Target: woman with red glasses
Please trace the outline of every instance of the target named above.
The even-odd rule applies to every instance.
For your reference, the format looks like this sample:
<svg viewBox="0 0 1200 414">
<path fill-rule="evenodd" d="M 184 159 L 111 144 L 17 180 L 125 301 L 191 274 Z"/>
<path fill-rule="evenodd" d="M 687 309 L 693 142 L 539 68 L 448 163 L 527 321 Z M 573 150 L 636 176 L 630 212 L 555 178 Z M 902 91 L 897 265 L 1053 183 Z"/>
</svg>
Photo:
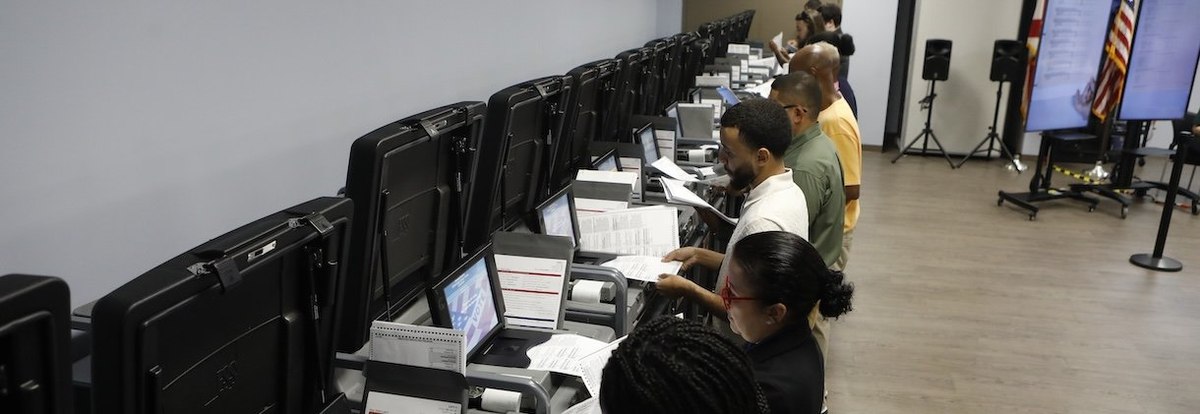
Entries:
<svg viewBox="0 0 1200 414">
<path fill-rule="evenodd" d="M 732 253 L 731 262 L 720 295 L 727 310 L 731 328 L 748 342 L 746 349 L 755 371 L 755 376 L 765 395 L 773 413 L 798 413 L 815 414 L 821 412 L 824 389 L 824 369 L 822 356 L 808 323 L 807 315 L 815 306 L 824 317 L 836 318 L 850 311 L 853 286 L 844 282 L 843 273 L 828 269 L 819 253 L 803 238 L 788 232 L 773 231 L 753 234 L 741 239 Z"/>
</svg>

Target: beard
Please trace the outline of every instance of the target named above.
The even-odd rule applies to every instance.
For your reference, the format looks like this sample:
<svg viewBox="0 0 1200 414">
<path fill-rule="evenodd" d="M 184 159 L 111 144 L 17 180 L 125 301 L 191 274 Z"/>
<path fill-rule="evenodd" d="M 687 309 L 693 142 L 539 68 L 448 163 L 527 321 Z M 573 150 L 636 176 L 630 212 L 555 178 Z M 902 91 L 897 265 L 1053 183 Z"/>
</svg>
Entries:
<svg viewBox="0 0 1200 414">
<path fill-rule="evenodd" d="M 753 181 L 755 177 L 754 171 L 747 167 L 735 169 L 729 169 L 730 183 L 730 189 L 738 191 L 746 190 Z"/>
</svg>

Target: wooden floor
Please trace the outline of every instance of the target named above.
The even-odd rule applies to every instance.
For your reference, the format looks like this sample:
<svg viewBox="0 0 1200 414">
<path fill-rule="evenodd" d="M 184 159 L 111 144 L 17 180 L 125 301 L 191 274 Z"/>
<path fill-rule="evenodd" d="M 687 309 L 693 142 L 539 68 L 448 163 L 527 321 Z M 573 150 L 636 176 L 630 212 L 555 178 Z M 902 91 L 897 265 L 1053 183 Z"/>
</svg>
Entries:
<svg viewBox="0 0 1200 414">
<path fill-rule="evenodd" d="M 863 206 L 846 275 L 856 284 L 855 310 L 833 324 L 828 370 L 829 406 L 834 414 L 863 413 L 1200 413 L 1200 218 L 1176 209 L 1165 254 L 1184 262 L 1182 273 L 1157 273 L 1130 265 L 1129 255 L 1152 252 L 1162 207 L 1147 199 L 1132 205 L 1128 219 L 1121 220 L 1117 203 L 1105 200 L 1094 213 L 1075 200 L 1046 203 L 1035 222 L 1011 205 L 997 206 L 997 191 L 1027 189 L 1031 172 L 1018 175 L 1004 169 L 999 161 L 973 161 L 954 171 L 941 158 L 910 156 L 890 165 L 893 153 L 864 152 Z M 1157 179 L 1162 164 L 1150 164 L 1138 173 Z M 1058 175 L 1056 186 L 1074 182 Z"/>
</svg>

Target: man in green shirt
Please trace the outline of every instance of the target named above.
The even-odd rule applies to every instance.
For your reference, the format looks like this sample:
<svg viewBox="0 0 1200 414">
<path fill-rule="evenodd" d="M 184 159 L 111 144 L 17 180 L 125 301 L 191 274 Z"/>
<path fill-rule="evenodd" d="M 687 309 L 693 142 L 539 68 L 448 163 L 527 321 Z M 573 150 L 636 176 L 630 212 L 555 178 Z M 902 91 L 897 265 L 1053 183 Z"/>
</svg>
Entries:
<svg viewBox="0 0 1200 414">
<path fill-rule="evenodd" d="M 793 181 L 805 194 L 809 217 L 809 242 L 819 251 L 827 266 L 832 266 L 841 254 L 845 205 L 845 197 L 842 171 L 836 148 L 820 128 L 817 119 L 821 106 L 821 90 L 818 81 L 813 75 L 800 71 L 775 78 L 769 98 L 785 107 L 790 118 L 793 138 L 783 157 L 785 165 L 792 170 Z"/>
</svg>

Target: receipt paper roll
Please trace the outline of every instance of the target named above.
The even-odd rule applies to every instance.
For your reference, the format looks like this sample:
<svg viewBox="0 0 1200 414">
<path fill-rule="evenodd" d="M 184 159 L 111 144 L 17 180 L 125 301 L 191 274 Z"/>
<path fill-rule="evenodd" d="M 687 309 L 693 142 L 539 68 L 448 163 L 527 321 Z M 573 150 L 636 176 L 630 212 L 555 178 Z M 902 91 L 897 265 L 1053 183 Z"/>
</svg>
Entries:
<svg viewBox="0 0 1200 414">
<path fill-rule="evenodd" d="M 515 412 L 519 412 L 521 403 L 521 393 L 517 392 L 495 389 L 485 389 L 481 397 L 481 407 L 483 410 L 500 413 Z"/>
<path fill-rule="evenodd" d="M 587 280 L 581 280 L 576 282 L 572 290 L 571 299 L 576 301 L 588 303 L 601 303 L 602 290 L 604 286 L 604 282 Z"/>
</svg>

